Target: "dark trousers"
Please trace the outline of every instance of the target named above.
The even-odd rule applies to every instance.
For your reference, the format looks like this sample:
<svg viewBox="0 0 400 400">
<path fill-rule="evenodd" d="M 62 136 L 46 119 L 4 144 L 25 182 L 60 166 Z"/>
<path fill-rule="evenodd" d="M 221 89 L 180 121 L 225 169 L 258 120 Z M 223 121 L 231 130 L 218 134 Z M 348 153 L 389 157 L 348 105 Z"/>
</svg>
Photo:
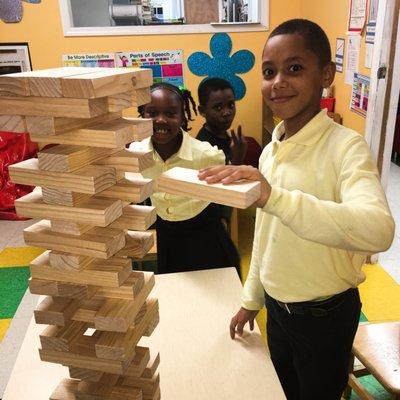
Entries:
<svg viewBox="0 0 400 400">
<path fill-rule="evenodd" d="M 267 336 L 271 358 L 286 396 L 288 400 L 340 400 L 348 379 L 348 371 L 351 348 L 358 325 L 361 307 L 358 289 L 351 289 L 322 302 L 312 302 L 292 303 L 288 305 L 289 312 L 283 304 L 278 302 L 266 294 L 267 322 Z"/>
</svg>

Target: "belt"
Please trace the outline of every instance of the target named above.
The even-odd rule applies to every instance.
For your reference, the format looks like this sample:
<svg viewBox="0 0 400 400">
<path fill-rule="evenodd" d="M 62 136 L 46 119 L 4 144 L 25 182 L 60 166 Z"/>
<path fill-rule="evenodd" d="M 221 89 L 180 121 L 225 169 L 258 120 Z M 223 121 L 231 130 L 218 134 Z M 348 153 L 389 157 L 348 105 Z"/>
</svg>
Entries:
<svg viewBox="0 0 400 400">
<path fill-rule="evenodd" d="M 325 300 L 319 301 L 311 301 L 291 303 L 286 303 L 273 299 L 277 303 L 279 307 L 286 311 L 288 314 L 305 315 L 309 315 L 315 317 L 320 317 L 328 315 L 329 311 L 331 311 L 339 306 L 344 301 L 347 294 L 357 289 L 352 288 L 340 293 L 335 295 Z"/>
</svg>

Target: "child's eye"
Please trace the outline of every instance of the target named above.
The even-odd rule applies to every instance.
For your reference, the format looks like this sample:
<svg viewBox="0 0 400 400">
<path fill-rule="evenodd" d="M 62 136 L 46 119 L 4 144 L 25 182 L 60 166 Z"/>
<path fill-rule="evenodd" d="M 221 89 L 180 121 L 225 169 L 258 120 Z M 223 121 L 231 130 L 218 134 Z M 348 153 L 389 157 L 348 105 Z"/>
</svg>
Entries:
<svg viewBox="0 0 400 400">
<path fill-rule="evenodd" d="M 303 69 L 301 65 L 297 64 L 290 66 L 289 69 L 290 72 L 298 72 L 302 70 Z"/>
<path fill-rule="evenodd" d="M 229 108 L 231 109 L 235 109 L 235 102 L 231 102 L 230 104 L 229 102 Z"/>
<path fill-rule="evenodd" d="M 271 77 L 274 73 L 274 71 L 273 70 L 269 68 L 265 68 L 263 71 L 264 78 L 265 76 L 266 78 Z"/>
<path fill-rule="evenodd" d="M 215 105 L 213 108 L 214 110 L 219 112 L 220 111 L 222 110 L 222 106 L 220 105 Z"/>
</svg>

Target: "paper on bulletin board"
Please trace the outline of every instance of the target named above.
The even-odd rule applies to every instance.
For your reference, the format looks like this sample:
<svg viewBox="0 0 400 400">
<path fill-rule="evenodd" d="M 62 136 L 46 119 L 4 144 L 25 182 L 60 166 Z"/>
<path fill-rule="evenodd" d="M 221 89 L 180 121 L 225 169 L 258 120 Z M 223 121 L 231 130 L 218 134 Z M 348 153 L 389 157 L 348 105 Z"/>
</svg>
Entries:
<svg viewBox="0 0 400 400">
<path fill-rule="evenodd" d="M 355 112 L 365 117 L 367 112 L 370 87 L 370 78 L 364 75 L 359 74 L 355 72 L 354 77 L 350 105 L 350 109 Z"/>
<path fill-rule="evenodd" d="M 376 26 L 378 11 L 379 4 L 379 0 L 370 0 L 369 3 L 369 9 L 367 25 L 366 29 L 365 42 L 367 43 L 374 44 Z"/>
<path fill-rule="evenodd" d="M 335 59 L 336 69 L 337 72 L 343 72 L 344 57 L 345 43 L 345 39 L 341 38 L 337 38 L 336 41 Z"/>
<path fill-rule="evenodd" d="M 353 78 L 354 74 L 358 72 L 359 60 L 361 40 L 361 36 L 357 34 L 348 35 L 348 41 L 346 57 L 347 61 L 346 63 L 345 78 L 345 83 L 352 85 L 353 83 Z"/>
<path fill-rule="evenodd" d="M 183 68 L 183 50 L 163 50 L 159 51 L 126 52 L 117 52 L 115 56 L 117 68 L 118 67 L 151 68 L 153 72 L 153 79 L 154 83 L 163 82 L 169 83 L 179 87 L 184 85 Z"/>
<path fill-rule="evenodd" d="M 62 56 L 63 66 L 68 67 L 106 67 L 111 68 L 115 67 L 114 53 L 89 53 L 87 54 L 67 54 Z"/>
<path fill-rule="evenodd" d="M 373 55 L 374 45 L 370 43 L 366 43 L 365 50 L 365 67 L 371 69 L 372 67 L 372 63 Z"/>
<path fill-rule="evenodd" d="M 366 18 L 367 4 L 367 0 L 350 0 L 350 6 L 348 22 L 348 32 L 353 33 L 360 33 L 364 27 Z"/>
</svg>

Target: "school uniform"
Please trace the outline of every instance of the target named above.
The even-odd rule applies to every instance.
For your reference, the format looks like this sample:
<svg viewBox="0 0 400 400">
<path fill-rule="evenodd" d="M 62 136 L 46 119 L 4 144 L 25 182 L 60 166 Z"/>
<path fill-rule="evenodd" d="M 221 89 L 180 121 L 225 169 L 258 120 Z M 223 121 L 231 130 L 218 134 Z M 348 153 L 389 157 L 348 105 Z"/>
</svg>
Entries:
<svg viewBox="0 0 400 400">
<path fill-rule="evenodd" d="M 215 165 L 224 164 L 225 158 L 224 153 L 208 143 L 199 141 L 182 131 L 183 139 L 179 151 L 164 162 L 160 156 L 155 150 L 150 137 L 141 142 L 135 142 L 130 145 L 130 150 L 143 150 L 152 151 L 153 155 L 154 165 L 141 172 L 143 176 L 155 180 L 155 189 L 150 198 L 153 205 L 156 209 L 157 215 L 156 229 L 157 233 L 157 259 L 158 273 L 179 272 L 204 269 L 227 267 L 235 267 L 240 272 L 238 253 L 221 222 L 217 205 L 205 201 L 174 195 L 159 191 L 157 187 L 157 179 L 164 172 L 174 167 L 181 167 L 195 169 L 199 169 Z"/>
<path fill-rule="evenodd" d="M 324 109 L 296 134 L 284 141 L 280 140 L 284 134 L 283 121 L 274 129 L 272 139 L 261 155 L 259 168 L 273 188 L 265 207 L 257 209 L 254 243 L 249 274 L 242 293 L 242 306 L 249 310 L 260 310 L 265 303 L 268 311 L 267 332 L 271 357 L 288 399 L 321 399 L 322 393 L 324 400 L 339 399 L 347 381 L 347 368 L 352 344 L 357 327 L 361 307 L 357 286 L 366 278 L 361 269 L 367 254 L 381 252 L 390 246 L 394 232 L 394 223 L 367 144 L 359 134 L 332 121 Z"/>
</svg>

